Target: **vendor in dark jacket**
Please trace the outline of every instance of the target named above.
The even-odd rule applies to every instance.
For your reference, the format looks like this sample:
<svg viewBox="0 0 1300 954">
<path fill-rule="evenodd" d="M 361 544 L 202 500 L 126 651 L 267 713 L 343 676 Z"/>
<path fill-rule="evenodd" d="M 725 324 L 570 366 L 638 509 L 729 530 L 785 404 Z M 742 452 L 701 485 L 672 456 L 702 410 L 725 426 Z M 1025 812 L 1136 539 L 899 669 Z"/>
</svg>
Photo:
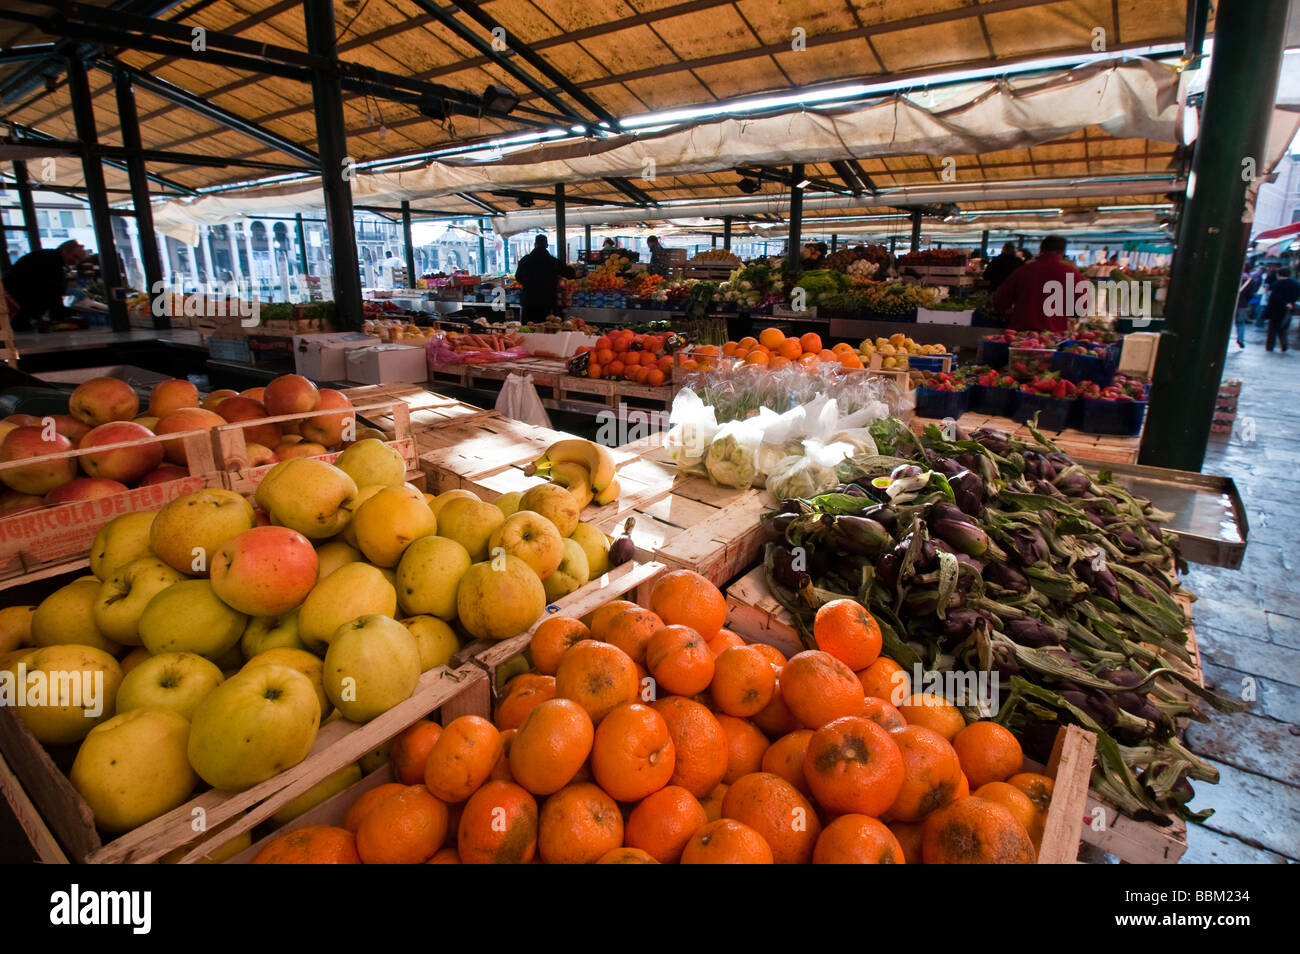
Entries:
<svg viewBox="0 0 1300 954">
<path fill-rule="evenodd" d="M 57 320 L 69 313 L 62 300 L 66 290 L 68 269 L 76 266 L 87 258 L 87 250 L 77 240 L 70 240 L 53 249 L 36 250 L 25 255 L 15 262 L 5 280 L 4 287 L 19 305 L 13 320 L 14 331 L 31 331 L 42 319 Z"/>
<path fill-rule="evenodd" d="M 1010 275 L 1017 268 L 1025 263 L 1017 254 L 1016 246 L 1011 242 L 1007 242 L 1003 246 L 1000 254 L 990 261 L 983 272 L 983 277 L 988 283 L 991 292 L 996 290 Z"/>
<path fill-rule="evenodd" d="M 526 324 L 544 321 L 548 315 L 554 313 L 557 302 L 558 281 L 560 277 L 573 278 L 576 274 L 573 267 L 561 262 L 549 253 L 547 235 L 537 235 L 534 250 L 519 260 L 515 277 L 522 287 L 521 302 L 521 321 Z"/>
</svg>

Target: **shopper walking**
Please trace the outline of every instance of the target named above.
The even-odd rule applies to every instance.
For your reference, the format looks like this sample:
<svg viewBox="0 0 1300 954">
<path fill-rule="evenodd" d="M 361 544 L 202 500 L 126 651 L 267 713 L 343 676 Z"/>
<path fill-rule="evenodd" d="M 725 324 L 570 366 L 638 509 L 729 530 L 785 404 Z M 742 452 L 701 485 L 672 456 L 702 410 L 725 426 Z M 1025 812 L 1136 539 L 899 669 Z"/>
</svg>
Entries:
<svg viewBox="0 0 1300 954">
<path fill-rule="evenodd" d="M 661 242 L 657 236 L 649 236 L 647 242 L 650 252 L 650 259 L 648 265 L 648 271 L 652 274 L 667 278 L 671 271 L 671 263 L 668 250 Z"/>
<path fill-rule="evenodd" d="M 517 264 L 516 279 L 522 287 L 521 302 L 521 321 L 525 324 L 544 321 L 556 308 L 559 277 L 575 277 L 573 267 L 561 262 L 548 252 L 548 240 L 545 234 L 535 237 L 534 250 L 521 258 Z"/>
<path fill-rule="evenodd" d="M 1066 332 L 1075 307 L 1075 290 L 1088 281 L 1076 267 L 1065 259 L 1066 240 L 1061 236 L 1051 235 L 1042 240 L 1039 257 L 1014 270 L 993 295 L 992 304 L 997 313 L 1009 316 L 1008 328 L 1015 330 L 1043 330 Z"/>
<path fill-rule="evenodd" d="M 1018 255 L 1015 244 L 1011 242 L 1005 242 L 999 255 L 990 260 L 983 273 L 983 278 L 989 285 L 990 293 L 995 292 L 1015 270 L 1025 263 Z"/>
<path fill-rule="evenodd" d="M 1264 309 L 1264 314 L 1267 321 L 1267 331 L 1266 350 L 1272 352 L 1276 343 L 1280 342 L 1281 350 L 1285 353 L 1288 349 L 1287 337 L 1289 330 L 1292 306 L 1300 299 L 1300 283 L 1291 278 L 1290 268 L 1280 268 Z"/>
<path fill-rule="evenodd" d="M 1243 271 L 1236 304 L 1235 323 L 1237 341 L 1239 348 L 1244 348 L 1244 330 L 1251 311 L 1251 302 L 1260 287 L 1260 279 L 1248 271 Z"/>
</svg>

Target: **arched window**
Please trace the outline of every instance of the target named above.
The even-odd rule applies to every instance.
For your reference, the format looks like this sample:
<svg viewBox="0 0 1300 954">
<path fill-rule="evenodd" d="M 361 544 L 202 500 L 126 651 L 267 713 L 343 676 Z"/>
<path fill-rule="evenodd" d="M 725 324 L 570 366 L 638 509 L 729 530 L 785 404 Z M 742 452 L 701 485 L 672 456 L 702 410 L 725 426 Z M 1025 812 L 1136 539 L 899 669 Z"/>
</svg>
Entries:
<svg viewBox="0 0 1300 954">
<path fill-rule="evenodd" d="M 266 225 L 260 221 L 253 221 L 250 226 L 250 238 L 253 250 L 259 252 L 269 252 L 269 246 Z"/>
</svg>

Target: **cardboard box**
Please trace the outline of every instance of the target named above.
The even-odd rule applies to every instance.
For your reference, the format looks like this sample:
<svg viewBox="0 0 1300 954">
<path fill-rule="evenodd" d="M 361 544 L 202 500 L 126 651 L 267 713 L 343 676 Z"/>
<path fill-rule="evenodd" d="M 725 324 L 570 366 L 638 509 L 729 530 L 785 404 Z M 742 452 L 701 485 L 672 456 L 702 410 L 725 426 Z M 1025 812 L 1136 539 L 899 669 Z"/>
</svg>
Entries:
<svg viewBox="0 0 1300 954">
<path fill-rule="evenodd" d="M 394 344 L 380 344 L 375 346 L 358 348 L 347 351 L 344 356 L 348 381 L 359 384 L 414 383 L 424 383 L 429 379 L 425 348 Z"/>
<path fill-rule="evenodd" d="M 348 381 L 344 357 L 345 353 L 352 349 L 366 347 L 377 343 L 377 339 L 359 332 L 331 333 L 294 335 L 293 342 L 295 368 L 296 372 L 314 381 Z"/>
</svg>

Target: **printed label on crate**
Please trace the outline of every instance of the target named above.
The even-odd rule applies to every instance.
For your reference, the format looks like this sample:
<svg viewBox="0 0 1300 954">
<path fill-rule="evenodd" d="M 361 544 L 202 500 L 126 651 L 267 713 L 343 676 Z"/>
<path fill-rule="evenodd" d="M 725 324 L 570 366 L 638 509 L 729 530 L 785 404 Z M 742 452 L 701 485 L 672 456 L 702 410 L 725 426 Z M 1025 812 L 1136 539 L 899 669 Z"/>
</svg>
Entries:
<svg viewBox="0 0 1300 954">
<path fill-rule="evenodd" d="M 168 482 L 136 488 L 122 494 L 39 509 L 0 519 L 0 575 L 13 575 L 23 571 L 24 566 L 85 555 L 97 531 L 115 517 L 132 512 L 159 509 L 176 497 L 202 489 L 207 485 L 202 477 L 188 477 Z"/>
</svg>

